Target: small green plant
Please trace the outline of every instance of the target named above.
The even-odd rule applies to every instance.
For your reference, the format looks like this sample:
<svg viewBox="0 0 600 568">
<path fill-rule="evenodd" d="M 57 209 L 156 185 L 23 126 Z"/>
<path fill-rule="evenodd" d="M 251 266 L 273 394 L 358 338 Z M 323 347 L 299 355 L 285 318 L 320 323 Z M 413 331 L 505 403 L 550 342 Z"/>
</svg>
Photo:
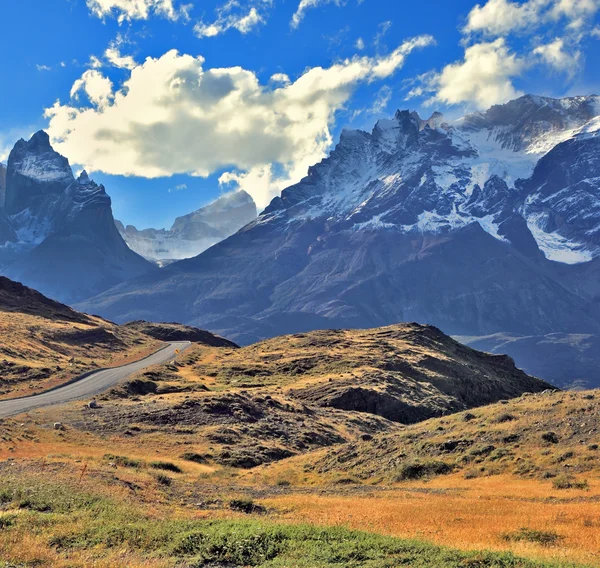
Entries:
<svg viewBox="0 0 600 568">
<path fill-rule="evenodd" d="M 518 531 L 504 534 L 503 539 L 508 542 L 528 542 L 538 544 L 545 547 L 557 545 L 563 538 L 562 536 L 555 532 L 537 530 L 526 528 L 520 528 Z"/>
<path fill-rule="evenodd" d="M 515 416 L 509 413 L 503 413 L 498 416 L 495 420 L 496 423 L 503 423 L 510 422 L 516 420 Z"/>
<path fill-rule="evenodd" d="M 155 461 L 148 464 L 154 469 L 168 471 L 176 473 L 181 473 L 184 471 L 178 466 L 170 462 L 162 461 Z"/>
</svg>

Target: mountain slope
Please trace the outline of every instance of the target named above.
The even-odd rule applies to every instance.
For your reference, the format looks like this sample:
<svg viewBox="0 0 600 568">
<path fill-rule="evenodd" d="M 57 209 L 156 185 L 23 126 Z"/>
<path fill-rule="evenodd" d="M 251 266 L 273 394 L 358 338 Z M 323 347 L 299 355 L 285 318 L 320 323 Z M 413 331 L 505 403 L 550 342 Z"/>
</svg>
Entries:
<svg viewBox="0 0 600 568">
<path fill-rule="evenodd" d="M 160 348 L 161 342 L 133 329 L 124 328 L 95 316 L 80 313 L 8 278 L 0 277 L 0 377 L 0 398 L 13 398 L 34 394 L 66 382 L 72 378 L 91 370 L 123 364 L 129 359 L 140 358 Z"/>
<path fill-rule="evenodd" d="M 150 263 L 129 249 L 117 231 L 112 214 L 111 202 L 103 187 L 91 181 L 85 171 L 75 180 L 67 159 L 52 150 L 47 133 L 39 132 L 28 141 L 20 140 L 9 156 L 6 183 L 6 199 L 3 214 L 7 229 L 6 242 L 0 250 L 1 269 L 3 274 L 32 286 L 47 294 L 67 302 L 73 302 L 90 296 L 123 281 L 145 273 L 154 268 Z"/>
<path fill-rule="evenodd" d="M 257 217 L 256 206 L 250 195 L 243 191 L 236 191 L 222 196 L 210 204 L 182 217 L 178 217 L 170 230 L 147 229 L 139 230 L 130 225 L 124 226 L 120 221 L 116 222 L 118 230 L 130 248 L 145 258 L 163 265 L 175 260 L 196 256 L 216 243 L 226 238 Z"/>
<path fill-rule="evenodd" d="M 599 99 L 593 96 L 560 100 L 528 96 L 448 125 L 439 113 L 424 121 L 415 113 L 400 111 L 393 119 L 379 121 L 371 132 L 345 131 L 330 156 L 309 170 L 307 178 L 282 192 L 256 221 L 197 257 L 174 264 L 161 273 L 125 283 L 81 305 L 85 308 L 119 319 L 177 320 L 212 329 L 243 344 L 274 335 L 326 327 L 372 327 L 410 320 L 432 323 L 453 334 L 476 336 L 505 332 L 531 336 L 558 332 L 600 334 L 599 274 L 600 250 L 597 239 L 600 164 L 596 158 Z"/>
</svg>

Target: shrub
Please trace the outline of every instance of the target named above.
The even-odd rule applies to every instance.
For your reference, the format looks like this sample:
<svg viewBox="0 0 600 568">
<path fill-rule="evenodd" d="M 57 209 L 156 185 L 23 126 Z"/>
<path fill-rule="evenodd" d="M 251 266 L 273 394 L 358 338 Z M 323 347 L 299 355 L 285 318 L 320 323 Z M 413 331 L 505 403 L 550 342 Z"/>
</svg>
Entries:
<svg viewBox="0 0 600 568">
<path fill-rule="evenodd" d="M 184 452 L 180 457 L 185 460 L 199 464 L 205 464 L 209 462 L 206 456 L 198 453 L 192 452 Z"/>
<path fill-rule="evenodd" d="M 263 513 L 267 510 L 262 506 L 254 503 L 252 499 L 235 499 L 230 501 L 229 506 L 231 510 L 247 514 L 258 513 Z"/>
<path fill-rule="evenodd" d="M 416 480 L 437 475 L 442 475 L 451 473 L 452 467 L 443 461 L 433 461 L 413 462 L 402 465 L 395 476 L 394 481 Z"/>
<path fill-rule="evenodd" d="M 495 420 L 496 423 L 504 423 L 516 420 L 515 416 L 509 413 L 503 413 L 498 416 Z"/>
<path fill-rule="evenodd" d="M 564 537 L 563 537 L 557 533 L 550 531 L 543 531 L 526 528 L 522 528 L 515 532 L 504 534 L 503 539 L 509 542 L 528 542 L 538 544 L 542 546 L 553 546 L 559 543 Z"/>
<path fill-rule="evenodd" d="M 166 486 L 170 486 L 172 483 L 172 478 L 165 474 L 161 473 L 156 473 L 155 476 L 156 481 L 161 485 Z"/>
<path fill-rule="evenodd" d="M 581 489 L 585 490 L 589 489 L 589 485 L 587 481 L 577 481 L 573 476 L 567 475 L 562 475 L 553 480 L 553 487 L 556 489 Z"/>
<path fill-rule="evenodd" d="M 559 438 L 556 433 L 552 432 L 547 432 L 543 434 L 542 435 L 542 440 L 548 443 L 556 444 L 559 443 Z"/>
<path fill-rule="evenodd" d="M 126 456 L 115 455 L 111 454 L 104 454 L 104 459 L 113 463 L 121 467 L 135 468 L 139 468 L 143 466 L 144 462 L 138 459 L 133 459 Z"/>
<path fill-rule="evenodd" d="M 182 469 L 177 465 L 170 462 L 160 461 L 155 461 L 150 463 L 150 467 L 154 469 L 168 471 L 176 473 L 182 473 Z"/>
</svg>

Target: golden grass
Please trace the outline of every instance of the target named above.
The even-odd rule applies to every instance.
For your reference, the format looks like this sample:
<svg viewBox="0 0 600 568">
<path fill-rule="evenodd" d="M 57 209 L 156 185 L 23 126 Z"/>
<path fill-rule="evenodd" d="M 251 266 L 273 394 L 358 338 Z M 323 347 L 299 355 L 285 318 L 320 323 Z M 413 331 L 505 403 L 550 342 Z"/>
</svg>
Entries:
<svg viewBox="0 0 600 568">
<path fill-rule="evenodd" d="M 120 327 L 96 317 L 88 316 L 89 323 L 77 323 L 50 319 L 33 315 L 14 312 L 0 312 L 0 337 L 6 338 L 0 346 L 0 363 L 2 367 L 2 383 L 0 383 L 0 400 L 32 395 L 62 384 L 83 373 L 98 368 L 115 367 L 146 356 L 160 348 L 161 342 L 134 331 Z M 104 330 L 115 338 L 115 342 L 93 344 L 88 341 L 78 339 L 76 334 Z"/>
<path fill-rule="evenodd" d="M 329 526 L 341 526 L 395 536 L 420 539 L 465 550 L 487 549 L 492 550 L 509 550 L 519 555 L 532 558 L 578 562 L 600 566 L 600 479 L 593 479 L 590 492 L 553 490 L 550 482 L 545 483 L 502 476 L 467 481 L 456 476 L 420 483 L 366 496 L 353 494 L 349 496 L 285 495 L 265 499 L 263 503 L 280 511 L 280 519 L 290 522 L 306 522 Z M 522 528 L 556 532 L 564 538 L 559 546 L 549 547 L 534 544 L 507 542 L 501 537 Z"/>
</svg>

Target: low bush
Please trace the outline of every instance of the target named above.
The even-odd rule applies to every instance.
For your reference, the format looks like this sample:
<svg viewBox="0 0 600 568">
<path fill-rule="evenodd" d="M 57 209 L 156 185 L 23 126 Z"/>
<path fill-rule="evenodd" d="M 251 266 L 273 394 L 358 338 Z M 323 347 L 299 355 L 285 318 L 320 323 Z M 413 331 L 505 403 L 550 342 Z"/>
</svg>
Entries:
<svg viewBox="0 0 600 568">
<path fill-rule="evenodd" d="M 145 465 L 143 460 L 135 459 L 124 456 L 109 454 L 105 454 L 104 459 L 115 464 L 120 467 L 139 468 Z"/>
<path fill-rule="evenodd" d="M 157 473 L 154 477 L 159 484 L 164 486 L 168 486 L 172 485 L 172 478 L 165 474 L 161 473 Z"/>
<path fill-rule="evenodd" d="M 447 463 L 440 461 L 430 460 L 432 461 L 419 461 L 407 463 L 401 466 L 394 477 L 394 481 L 399 481 L 416 480 L 429 477 L 451 473 L 452 467 Z"/>
<path fill-rule="evenodd" d="M 199 464 L 207 464 L 208 460 L 206 456 L 198 453 L 192 452 L 186 452 L 181 455 L 181 459 Z"/>
<path fill-rule="evenodd" d="M 522 528 L 515 532 L 504 534 L 503 539 L 510 542 L 528 542 L 538 544 L 542 546 L 553 546 L 559 543 L 564 538 L 557 533 L 550 531 L 543 531 L 526 528 Z"/>
<path fill-rule="evenodd" d="M 588 490 L 589 486 L 588 482 L 584 480 L 579 482 L 575 477 L 568 475 L 561 475 L 553 480 L 553 487 L 560 490 L 567 489 L 577 489 Z"/>
<path fill-rule="evenodd" d="M 181 473 L 184 471 L 180 467 L 175 464 L 171 462 L 161 461 L 154 461 L 149 464 L 151 468 L 155 469 L 160 470 L 168 471 L 176 473 Z"/>
</svg>

